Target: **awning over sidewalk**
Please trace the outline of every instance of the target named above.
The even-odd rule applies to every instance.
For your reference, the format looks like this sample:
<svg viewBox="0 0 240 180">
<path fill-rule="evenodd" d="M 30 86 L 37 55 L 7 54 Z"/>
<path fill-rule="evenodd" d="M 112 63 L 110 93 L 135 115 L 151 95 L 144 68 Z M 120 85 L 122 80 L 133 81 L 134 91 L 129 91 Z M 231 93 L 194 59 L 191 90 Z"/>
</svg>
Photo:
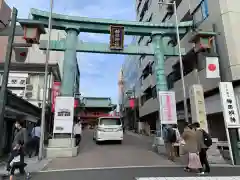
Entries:
<svg viewBox="0 0 240 180">
<path fill-rule="evenodd" d="M 14 119 L 19 115 L 23 115 L 27 121 L 36 122 L 40 119 L 41 113 L 41 109 L 32 104 L 25 100 L 13 94 L 9 91 L 7 91 L 7 98 L 5 112 L 5 117 L 13 118 Z"/>
</svg>

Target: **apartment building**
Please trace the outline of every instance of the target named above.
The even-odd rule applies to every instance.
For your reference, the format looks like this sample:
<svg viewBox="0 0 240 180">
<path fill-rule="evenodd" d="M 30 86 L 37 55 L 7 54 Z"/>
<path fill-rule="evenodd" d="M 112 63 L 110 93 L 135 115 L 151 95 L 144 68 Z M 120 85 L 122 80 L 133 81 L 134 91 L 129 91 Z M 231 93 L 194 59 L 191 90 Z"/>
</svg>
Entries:
<svg viewBox="0 0 240 180">
<path fill-rule="evenodd" d="M 12 91 L 15 94 L 25 99 L 33 104 L 38 107 L 42 106 L 43 95 L 44 83 L 44 76 L 46 56 L 46 52 L 39 49 L 38 45 L 34 45 L 31 47 L 14 47 L 11 62 L 10 72 L 9 76 L 8 85 L 8 89 Z M 62 82 L 61 81 L 63 74 L 63 68 L 64 52 L 56 52 L 52 51 L 50 53 L 48 74 L 47 97 L 47 101 L 50 106 L 51 98 L 52 86 L 54 81 Z M 0 36 L 0 81 L 1 83 L 3 71 L 4 60 L 7 44 L 8 36 Z M 52 30 L 51 39 L 54 40 L 60 40 L 66 37 L 66 32 L 57 30 Z M 23 33 L 22 29 L 19 25 L 16 29 L 16 35 L 14 41 L 16 43 L 25 43 L 22 37 Z M 76 67 L 76 81 L 75 92 L 78 93 L 79 91 L 79 81 L 80 73 L 78 67 Z M 42 34 L 40 40 L 47 40 L 49 34 Z"/>
<path fill-rule="evenodd" d="M 204 90 L 205 102 L 208 124 L 212 136 L 222 140 L 226 140 L 225 132 L 224 123 L 221 104 L 218 87 L 219 81 L 233 81 L 237 102 L 239 105 L 240 89 L 239 83 L 240 73 L 240 53 L 237 49 L 240 44 L 238 40 L 240 36 L 238 32 L 240 20 L 240 0 L 176 0 L 178 21 L 187 21 L 192 20 L 195 24 L 195 29 L 199 31 L 212 31 L 217 32 L 217 36 L 214 38 L 213 47 L 210 52 L 195 53 L 194 48 L 194 44 L 189 43 L 193 33 L 190 32 L 181 38 L 181 47 L 185 49 L 186 54 L 183 58 L 184 74 L 185 84 L 187 88 L 186 92 L 188 100 L 189 119 L 191 119 L 189 96 L 189 87 L 194 84 L 202 84 Z M 159 106 L 156 89 L 156 82 L 154 68 L 154 58 L 150 56 L 140 56 L 137 60 L 139 64 L 139 79 L 135 80 L 140 82 L 141 86 L 140 91 L 140 104 L 139 111 L 140 121 L 147 121 L 150 125 L 152 130 L 156 128 L 156 119 L 158 119 L 158 113 Z M 136 0 L 136 20 L 156 23 L 165 22 L 175 23 L 175 18 L 172 5 L 159 5 L 159 0 Z M 165 73 L 169 89 L 175 91 L 176 95 L 176 101 L 178 121 L 180 126 L 184 118 L 182 84 L 180 76 L 179 57 L 171 57 L 165 60 Z M 206 78 L 206 57 L 219 57 L 220 72 L 221 78 L 210 79 Z M 138 46 L 151 44 L 150 37 L 138 37 L 137 42 Z M 161 0 L 161 2 L 174 2 L 171 0 Z M 130 68 L 125 71 L 132 71 Z"/>
</svg>

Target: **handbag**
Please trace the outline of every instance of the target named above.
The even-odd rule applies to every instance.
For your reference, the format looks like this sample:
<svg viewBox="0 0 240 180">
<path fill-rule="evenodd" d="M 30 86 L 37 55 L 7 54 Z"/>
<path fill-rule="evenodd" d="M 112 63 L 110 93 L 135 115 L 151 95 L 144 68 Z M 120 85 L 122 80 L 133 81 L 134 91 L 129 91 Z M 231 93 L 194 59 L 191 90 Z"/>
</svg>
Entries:
<svg viewBox="0 0 240 180">
<path fill-rule="evenodd" d="M 189 160 L 188 167 L 191 169 L 198 169 L 202 168 L 202 166 L 200 160 L 199 153 L 189 153 Z"/>
<path fill-rule="evenodd" d="M 10 163 L 11 168 L 15 162 L 16 163 L 20 162 L 20 155 L 17 156 L 16 155 Z"/>
</svg>

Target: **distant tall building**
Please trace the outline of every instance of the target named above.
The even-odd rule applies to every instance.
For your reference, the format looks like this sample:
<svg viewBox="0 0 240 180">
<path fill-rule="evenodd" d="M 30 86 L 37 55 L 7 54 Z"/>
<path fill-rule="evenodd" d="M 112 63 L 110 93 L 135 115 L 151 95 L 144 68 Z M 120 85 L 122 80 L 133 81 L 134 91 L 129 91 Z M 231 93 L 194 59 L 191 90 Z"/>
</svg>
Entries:
<svg viewBox="0 0 240 180">
<path fill-rule="evenodd" d="M 124 81 L 123 77 L 124 79 L 123 74 L 123 69 L 121 68 L 119 75 L 118 85 L 119 93 L 119 97 L 118 95 L 119 99 L 119 105 L 122 105 L 123 101 L 122 103 L 123 99 L 123 93 Z"/>
</svg>

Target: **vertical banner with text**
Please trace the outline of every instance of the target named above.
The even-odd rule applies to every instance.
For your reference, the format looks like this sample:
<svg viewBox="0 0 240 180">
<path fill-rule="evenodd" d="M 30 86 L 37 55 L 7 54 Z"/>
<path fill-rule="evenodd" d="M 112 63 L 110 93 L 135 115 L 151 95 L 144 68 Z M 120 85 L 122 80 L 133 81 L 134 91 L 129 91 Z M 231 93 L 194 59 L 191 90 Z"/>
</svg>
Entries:
<svg viewBox="0 0 240 180">
<path fill-rule="evenodd" d="M 123 26 L 119 26 L 111 25 L 110 28 L 110 49 L 113 50 L 123 50 L 124 46 L 124 28 Z"/>
<path fill-rule="evenodd" d="M 208 127 L 206 114 L 205 103 L 204 95 L 202 85 L 198 84 L 197 84 L 190 86 L 189 92 L 191 108 L 192 122 L 197 122 L 199 123 L 201 128 L 208 132 Z"/>
<path fill-rule="evenodd" d="M 175 96 L 175 92 L 169 91 L 160 91 L 158 92 L 159 96 L 160 114 L 161 124 L 177 124 L 176 104 Z"/>
<path fill-rule="evenodd" d="M 236 101 L 233 87 L 232 82 L 220 82 L 219 88 L 220 90 L 220 96 L 222 104 L 224 118 L 226 126 L 226 128 L 239 126 L 240 124 Z"/>
<path fill-rule="evenodd" d="M 55 110 L 54 119 L 54 128 L 53 132 L 54 134 L 56 133 L 71 134 L 73 129 L 74 110 L 74 97 L 67 97 L 59 96 L 57 97 L 56 98 Z"/>
</svg>

